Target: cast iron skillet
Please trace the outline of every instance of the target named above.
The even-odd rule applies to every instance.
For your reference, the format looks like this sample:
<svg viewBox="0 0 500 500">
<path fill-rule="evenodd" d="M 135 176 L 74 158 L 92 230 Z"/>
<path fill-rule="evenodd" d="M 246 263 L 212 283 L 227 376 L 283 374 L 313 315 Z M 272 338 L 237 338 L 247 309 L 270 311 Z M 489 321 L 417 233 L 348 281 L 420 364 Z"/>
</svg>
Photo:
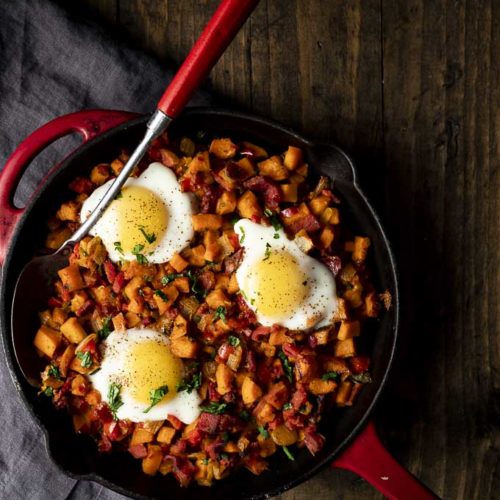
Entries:
<svg viewBox="0 0 500 500">
<path fill-rule="evenodd" d="M 169 129 L 169 135 L 181 134 L 191 136 L 205 132 L 207 137 L 227 136 L 249 140 L 265 146 L 272 152 L 282 150 L 291 144 L 303 148 L 309 163 L 316 173 L 330 176 L 343 200 L 343 209 L 360 234 L 367 234 L 371 239 L 375 283 L 380 290 L 389 290 L 392 296 L 392 308 L 384 313 L 368 335 L 367 348 L 372 358 L 373 383 L 366 385 L 353 408 L 340 408 L 323 420 L 320 430 L 327 438 L 324 448 L 313 458 L 307 450 L 297 451 L 294 463 L 278 452 L 270 461 L 270 471 L 256 477 L 244 469 L 207 489 L 195 485 L 183 490 L 171 476 L 147 477 L 142 472 L 139 462 L 127 454 L 99 455 L 91 438 L 74 434 L 67 412 L 56 412 L 48 399 L 37 396 L 35 389 L 25 382 L 16 364 L 11 341 L 10 316 L 13 288 L 18 274 L 37 248 L 42 248 L 49 215 L 54 213 L 61 202 L 71 197 L 67 187 L 69 182 L 79 175 L 87 175 L 95 164 L 112 160 L 122 148 L 136 144 L 145 129 L 147 117 L 112 111 L 84 111 L 59 118 L 41 128 L 24 141 L 10 158 L 0 178 L 0 261 L 5 257 L 1 286 L 1 310 L 2 336 L 7 363 L 13 380 L 26 406 L 44 433 L 49 456 L 65 473 L 74 478 L 92 480 L 123 494 L 138 498 L 145 497 L 191 499 L 203 495 L 203 499 L 240 498 L 264 498 L 278 494 L 309 478 L 322 467 L 336 459 L 334 465 L 356 471 L 391 498 L 405 497 L 434 498 L 431 493 L 393 460 L 383 448 L 368 420 L 385 382 L 393 359 L 397 337 L 399 305 L 395 265 L 388 242 L 375 213 L 357 186 L 354 167 L 348 156 L 335 146 L 315 144 L 271 121 L 232 112 L 209 109 L 191 109 L 183 114 Z M 84 137 L 84 144 L 50 172 L 25 209 L 15 209 L 12 205 L 13 193 L 21 175 L 33 157 L 54 140 L 75 131 Z M 28 324 L 33 325 L 26 334 L 31 341 L 37 328 L 37 311 L 26 311 Z"/>
</svg>

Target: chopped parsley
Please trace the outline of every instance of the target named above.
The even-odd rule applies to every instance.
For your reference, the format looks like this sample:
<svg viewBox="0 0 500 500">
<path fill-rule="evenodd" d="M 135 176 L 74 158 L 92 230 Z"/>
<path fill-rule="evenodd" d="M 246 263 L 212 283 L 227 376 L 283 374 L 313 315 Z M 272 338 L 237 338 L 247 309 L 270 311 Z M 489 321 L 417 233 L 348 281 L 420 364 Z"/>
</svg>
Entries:
<svg viewBox="0 0 500 500">
<path fill-rule="evenodd" d="M 117 193 L 117 194 L 114 199 L 117 200 L 123 198 L 123 194 L 121 190 Z"/>
<path fill-rule="evenodd" d="M 159 387 L 155 389 L 150 390 L 150 405 L 145 411 L 144 409 L 144 413 L 148 413 L 152 407 L 153 407 L 160 402 L 163 398 L 169 391 L 168 385 L 164 385 Z"/>
<path fill-rule="evenodd" d="M 229 335 L 228 340 L 229 344 L 234 347 L 240 345 L 240 340 L 238 337 L 231 335 Z"/>
<path fill-rule="evenodd" d="M 43 390 L 43 394 L 48 397 L 53 397 L 54 393 L 53 388 L 49 386 Z"/>
<path fill-rule="evenodd" d="M 120 241 L 116 241 L 115 243 L 114 241 L 114 246 L 115 250 L 119 252 L 119 253 L 123 255 L 124 253 L 122 246 Z"/>
<path fill-rule="evenodd" d="M 282 410 L 288 410 L 292 408 L 292 404 L 291 403 L 287 403 L 283 405 Z"/>
<path fill-rule="evenodd" d="M 277 233 L 283 227 L 279 218 L 278 214 L 266 208 L 264 211 L 264 215 L 268 217 L 270 220 L 272 226 Z M 279 238 L 279 233 L 277 236 L 275 233 L 275 239 Z"/>
<path fill-rule="evenodd" d="M 293 371 L 292 366 L 291 366 L 287 356 L 286 355 L 283 351 L 279 351 L 278 356 L 282 362 L 283 368 L 286 376 L 289 381 L 292 382 L 293 376 Z"/>
<path fill-rule="evenodd" d="M 200 406 L 200 410 L 208 413 L 220 415 L 221 414 L 225 411 L 228 405 L 225 403 L 210 402 L 208 405 L 204 406 Z"/>
<path fill-rule="evenodd" d="M 201 387 L 202 381 L 202 372 L 194 373 L 191 378 L 185 378 L 178 384 L 176 388 L 178 392 L 185 391 L 189 393 Z"/>
<path fill-rule="evenodd" d="M 106 339 L 109 335 L 111 332 L 110 324 L 111 326 L 112 321 L 111 317 L 106 317 L 103 322 L 102 327 L 97 331 L 98 336 L 102 339 Z"/>
<path fill-rule="evenodd" d="M 231 223 L 233 226 L 241 219 L 237 216 L 239 215 L 234 214 L 231 218 Z"/>
<path fill-rule="evenodd" d="M 333 380 L 337 380 L 339 377 L 339 373 L 334 371 L 330 371 L 323 374 L 321 378 L 324 381 Z"/>
<path fill-rule="evenodd" d="M 268 439 L 269 437 L 269 433 L 262 425 L 258 425 L 258 428 L 257 426 L 260 435 L 263 436 L 264 439 Z"/>
<path fill-rule="evenodd" d="M 136 257 L 137 262 L 142 265 L 143 264 L 147 264 L 148 262 L 147 258 L 140 252 L 144 249 L 144 245 L 138 244 L 137 243 L 132 250 L 132 254 Z"/>
<path fill-rule="evenodd" d="M 155 290 L 154 295 L 156 295 L 160 297 L 164 302 L 168 302 L 169 298 L 168 297 L 163 291 L 159 290 Z"/>
<path fill-rule="evenodd" d="M 48 372 L 47 372 L 49 376 L 54 378 L 58 380 L 61 380 L 61 375 L 58 367 L 54 365 L 51 364 L 49 367 Z"/>
<path fill-rule="evenodd" d="M 92 357 L 89 351 L 80 351 L 76 353 L 76 357 L 80 360 L 80 363 L 83 368 L 90 368 L 93 364 L 93 362 Z"/>
<path fill-rule="evenodd" d="M 108 400 L 108 405 L 113 415 L 114 420 L 118 420 L 117 416 L 117 412 L 119 408 L 123 405 L 123 402 L 120 395 L 121 388 L 121 384 L 112 383 L 109 388 L 107 400 Z"/>
<path fill-rule="evenodd" d="M 227 312 L 225 307 L 223 306 L 218 306 L 214 314 L 214 321 L 218 321 L 216 320 L 221 319 L 225 322 L 226 322 L 226 316 Z"/>
<path fill-rule="evenodd" d="M 295 459 L 293 455 L 287 447 L 288 446 L 282 446 L 282 448 L 285 454 L 288 458 L 289 460 L 294 461 L 295 461 Z"/>
<path fill-rule="evenodd" d="M 202 461 L 203 465 L 208 465 L 209 461 L 209 459 L 207 458 L 203 458 Z"/>
<path fill-rule="evenodd" d="M 350 379 L 354 382 L 360 384 L 367 384 L 372 382 L 372 380 L 371 376 L 368 371 L 363 373 L 357 374 L 351 374 Z"/>
<path fill-rule="evenodd" d="M 271 254 L 271 245 L 268 243 L 266 243 L 266 247 L 264 259 L 262 260 L 268 260 Z"/>
<path fill-rule="evenodd" d="M 279 239 L 280 237 L 281 236 L 277 233 L 275 233 L 273 237 L 275 238 L 273 239 Z"/>
<path fill-rule="evenodd" d="M 171 273 L 166 275 L 161 278 L 161 283 L 164 285 L 166 285 L 170 283 L 176 279 L 184 276 L 182 273 Z"/>
<path fill-rule="evenodd" d="M 246 421 L 250 420 L 250 415 L 248 411 L 244 410 L 242 411 L 241 411 L 239 415 L 242 420 Z"/>
<path fill-rule="evenodd" d="M 139 230 L 143 235 L 147 242 L 148 243 L 150 244 L 156 241 L 157 238 L 156 237 L 155 233 L 148 234 L 145 230 L 144 226 L 139 226 Z"/>
<path fill-rule="evenodd" d="M 244 228 L 240 226 L 241 233 L 242 235 L 240 240 L 240 244 L 244 244 L 243 243 L 245 239 L 245 235 L 246 236 Z"/>
</svg>

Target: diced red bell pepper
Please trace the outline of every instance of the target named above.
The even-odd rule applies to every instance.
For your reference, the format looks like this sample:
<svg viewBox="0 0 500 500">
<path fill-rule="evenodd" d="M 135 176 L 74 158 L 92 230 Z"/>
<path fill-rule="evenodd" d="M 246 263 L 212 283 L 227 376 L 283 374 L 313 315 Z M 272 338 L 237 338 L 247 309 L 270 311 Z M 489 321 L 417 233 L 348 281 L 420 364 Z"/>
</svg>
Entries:
<svg viewBox="0 0 500 500">
<path fill-rule="evenodd" d="M 129 446 L 128 450 L 134 458 L 139 459 L 145 458 L 148 454 L 146 446 L 143 444 L 135 444 L 137 445 Z"/>
<path fill-rule="evenodd" d="M 365 356 L 357 356 L 350 359 L 349 362 L 353 373 L 358 374 L 366 372 L 369 368 L 370 364 L 370 358 Z"/>
<path fill-rule="evenodd" d="M 115 267 L 115 266 L 111 260 L 107 259 L 104 263 L 103 268 L 104 266 L 104 271 L 109 284 L 113 284 L 118 272 Z"/>
</svg>

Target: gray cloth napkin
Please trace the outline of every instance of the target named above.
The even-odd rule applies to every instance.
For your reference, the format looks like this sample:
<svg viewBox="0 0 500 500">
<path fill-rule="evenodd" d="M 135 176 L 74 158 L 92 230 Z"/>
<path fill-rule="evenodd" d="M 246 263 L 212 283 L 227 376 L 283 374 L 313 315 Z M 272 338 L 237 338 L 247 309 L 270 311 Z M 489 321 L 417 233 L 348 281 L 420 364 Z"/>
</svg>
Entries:
<svg viewBox="0 0 500 500">
<path fill-rule="evenodd" d="M 72 15 L 59 5 L 46 0 L 0 0 L 0 169 L 21 140 L 31 132 L 51 119 L 66 113 L 88 108 L 121 109 L 140 112 L 152 112 L 172 74 L 150 57 L 109 36 L 105 30 L 89 19 Z M 4 363 L 0 362 L 0 423 L 1 435 L 0 458 L 0 499 L 19 500 L 52 499 L 115 499 L 125 498 L 91 482 L 77 482 L 65 476 L 49 460 L 39 430 L 20 400 Z M 74 146 L 74 141 L 58 142 L 31 166 L 16 196 L 16 202 L 22 203 L 26 201 L 45 172 Z M 209 104 L 208 95 L 199 92 L 191 102 L 197 105 Z"/>
</svg>

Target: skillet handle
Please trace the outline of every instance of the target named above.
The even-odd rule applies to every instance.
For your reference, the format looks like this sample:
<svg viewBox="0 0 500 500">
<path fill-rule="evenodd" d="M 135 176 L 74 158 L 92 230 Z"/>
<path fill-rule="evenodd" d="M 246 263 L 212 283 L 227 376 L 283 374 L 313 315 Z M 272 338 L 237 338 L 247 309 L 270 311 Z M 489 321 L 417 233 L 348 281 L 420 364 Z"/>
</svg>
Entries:
<svg viewBox="0 0 500 500">
<path fill-rule="evenodd" d="M 357 474 L 369 482 L 387 498 L 397 500 L 434 500 L 439 498 L 395 460 L 386 449 L 377 435 L 373 421 L 366 426 L 345 451 L 332 463 L 332 467 L 348 470 Z"/>
<path fill-rule="evenodd" d="M 165 91 L 158 104 L 158 109 L 170 118 L 176 118 L 184 108 L 195 90 L 197 90 L 221 56 L 224 51 L 234 38 L 245 21 L 257 5 L 260 0 L 222 0 L 222 1 Z"/>
<path fill-rule="evenodd" d="M 24 212 L 24 208 L 16 208 L 13 204 L 13 197 L 17 186 L 24 172 L 35 157 L 46 147 L 58 139 L 73 133 L 78 133 L 85 143 L 102 133 L 127 121 L 137 116 L 137 114 L 120 111 L 96 110 L 87 110 L 79 112 L 68 114 L 53 120 L 36 130 L 21 143 L 8 159 L 0 175 L 0 265 L 3 264 L 11 236 L 18 221 Z M 57 165 L 49 174 L 53 172 Z"/>
</svg>

